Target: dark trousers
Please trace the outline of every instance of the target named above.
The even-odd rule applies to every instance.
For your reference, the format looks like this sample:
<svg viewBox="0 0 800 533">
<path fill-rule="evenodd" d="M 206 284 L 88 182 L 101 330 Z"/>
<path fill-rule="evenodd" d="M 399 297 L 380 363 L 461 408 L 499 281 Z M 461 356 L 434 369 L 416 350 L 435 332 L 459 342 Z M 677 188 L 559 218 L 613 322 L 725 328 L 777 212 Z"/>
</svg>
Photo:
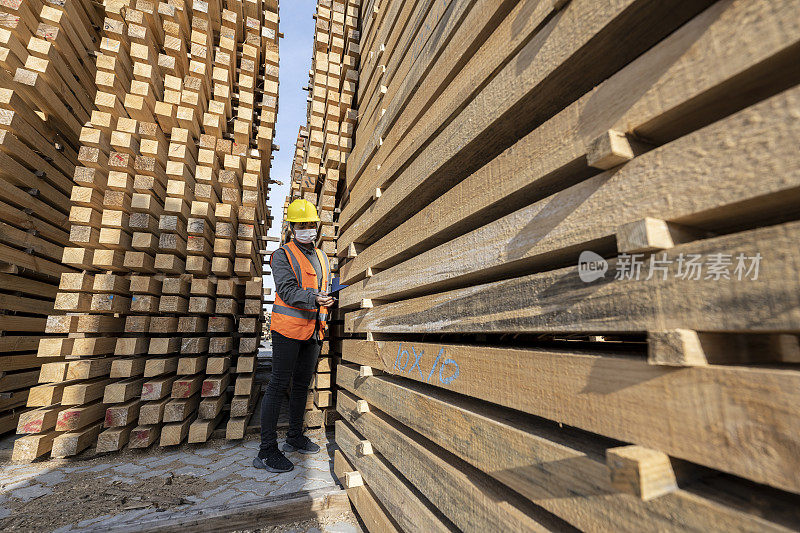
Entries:
<svg viewBox="0 0 800 533">
<path fill-rule="evenodd" d="M 271 333 L 272 343 L 272 373 L 262 401 L 261 412 L 261 451 L 266 451 L 277 446 L 277 436 L 276 427 L 284 396 L 291 380 L 291 391 L 289 401 L 289 426 L 287 438 L 295 438 L 302 435 L 304 414 L 310 382 L 316 367 L 322 344 L 316 340 L 301 341 L 289 338 L 274 331 Z"/>
</svg>

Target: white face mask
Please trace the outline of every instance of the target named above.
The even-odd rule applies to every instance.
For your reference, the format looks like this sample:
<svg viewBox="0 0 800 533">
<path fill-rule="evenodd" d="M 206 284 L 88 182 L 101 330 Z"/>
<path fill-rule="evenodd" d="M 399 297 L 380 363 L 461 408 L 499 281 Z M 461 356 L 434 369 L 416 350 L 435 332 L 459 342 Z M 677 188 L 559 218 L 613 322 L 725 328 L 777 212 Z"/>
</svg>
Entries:
<svg viewBox="0 0 800 533">
<path fill-rule="evenodd" d="M 295 238 L 300 242 L 306 244 L 310 243 L 314 241 L 317 235 L 316 229 L 296 229 L 295 232 Z"/>
</svg>

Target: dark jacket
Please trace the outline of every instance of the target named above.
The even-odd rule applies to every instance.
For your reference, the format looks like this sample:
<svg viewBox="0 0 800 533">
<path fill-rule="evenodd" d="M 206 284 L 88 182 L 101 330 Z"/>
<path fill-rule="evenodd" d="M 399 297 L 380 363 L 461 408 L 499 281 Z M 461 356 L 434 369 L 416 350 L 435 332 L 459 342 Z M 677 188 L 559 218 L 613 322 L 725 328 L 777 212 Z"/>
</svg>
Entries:
<svg viewBox="0 0 800 533">
<path fill-rule="evenodd" d="M 271 265 L 272 273 L 277 293 L 288 306 L 306 308 L 318 307 L 316 300 L 316 291 L 301 288 L 295 276 L 286 253 L 282 248 L 278 248 L 272 255 Z M 322 269 L 313 244 L 303 244 L 295 239 L 294 242 L 305 255 L 314 268 L 320 283 L 322 279 Z M 311 339 L 317 340 L 319 335 L 316 328 Z M 318 286 L 318 290 L 323 289 Z"/>
</svg>

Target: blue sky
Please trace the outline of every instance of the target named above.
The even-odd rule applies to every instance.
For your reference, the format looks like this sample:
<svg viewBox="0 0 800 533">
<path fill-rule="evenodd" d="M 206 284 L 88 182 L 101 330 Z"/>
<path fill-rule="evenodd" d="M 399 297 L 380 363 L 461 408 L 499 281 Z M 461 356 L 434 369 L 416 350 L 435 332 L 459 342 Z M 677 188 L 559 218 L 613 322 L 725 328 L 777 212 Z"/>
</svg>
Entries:
<svg viewBox="0 0 800 533">
<path fill-rule="evenodd" d="M 271 178 L 283 182 L 282 186 L 272 184 L 267 202 L 274 217 L 273 225 L 268 234 L 272 236 L 279 236 L 282 219 L 282 210 L 284 201 L 289 191 L 291 166 L 299 127 L 306 124 L 307 94 L 302 88 L 308 84 L 308 72 L 311 67 L 313 48 L 313 38 L 315 23 L 313 17 L 317 4 L 316 0 L 284 0 L 279 7 L 279 30 L 285 37 L 280 41 L 279 94 L 275 141 L 280 147 L 279 152 L 273 152 L 274 156 L 271 172 Z M 271 276 L 265 276 L 265 287 L 274 287 Z M 270 243 L 268 250 L 276 249 L 276 243 Z"/>
</svg>

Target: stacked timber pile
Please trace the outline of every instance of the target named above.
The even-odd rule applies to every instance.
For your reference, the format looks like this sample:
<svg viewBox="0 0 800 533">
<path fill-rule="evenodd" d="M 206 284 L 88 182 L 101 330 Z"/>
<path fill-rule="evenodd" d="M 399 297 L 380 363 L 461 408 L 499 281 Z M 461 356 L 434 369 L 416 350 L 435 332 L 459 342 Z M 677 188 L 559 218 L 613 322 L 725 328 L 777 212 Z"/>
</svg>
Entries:
<svg viewBox="0 0 800 533">
<path fill-rule="evenodd" d="M 291 173 L 291 192 L 284 205 L 284 212 L 292 200 L 302 198 L 316 205 L 321 221 L 316 245 L 328 256 L 334 278 L 338 267 L 336 240 L 338 236 L 337 206 L 341 196 L 340 179 L 345 174 L 348 155 L 351 150 L 356 117 L 355 104 L 360 52 L 358 24 L 360 1 L 348 0 L 320 0 L 317 5 L 312 67 L 309 73 L 308 122 L 299 130 Z M 322 353 L 310 390 L 305 420 L 306 426 L 315 427 L 332 424 L 337 417 L 333 393 L 335 361 L 339 351 L 336 339 L 342 334 L 343 321 L 334 314 L 334 320 L 330 321 L 330 338 L 323 342 Z M 284 239 L 289 237 L 284 231 Z"/>
<path fill-rule="evenodd" d="M 270 220 L 266 203 L 277 97 L 278 19 L 276 2 L 228 0 L 158 3 L 147 0 L 109 0 L 103 5 L 102 34 L 95 60 L 94 109 L 78 132 L 81 144 L 71 197 L 69 247 L 64 250 L 63 263 L 75 271 L 62 274 L 55 310 L 68 313 L 50 318 L 47 331 L 62 335 L 40 341 L 38 356 L 60 358 L 42 366 L 39 382 L 27 401 L 36 424 L 19 425 L 19 433 L 33 433 L 15 441 L 14 460 L 31 460 L 50 452 L 55 458 L 73 455 L 96 443 L 99 452 L 142 447 L 206 441 L 225 419 L 226 437 L 242 439 L 259 389 L 253 382 L 256 356 L 262 331 L 262 241 Z"/>
<path fill-rule="evenodd" d="M 39 359 L 36 354 L 40 340 L 57 331 L 47 317 L 53 314 L 61 275 L 73 275 L 77 270 L 61 263 L 63 252 L 70 240 L 70 197 L 78 154 L 81 125 L 89 119 L 96 93 L 93 54 L 97 51 L 98 31 L 103 19 L 88 0 L 67 0 L 56 2 L 4 2 L 0 7 L 0 434 L 37 425 L 36 416 L 28 413 L 27 405 L 35 406 L 40 400 L 29 390 L 39 382 L 39 370 L 46 361 L 66 366 L 63 356 L 57 354 L 51 359 Z"/>
<path fill-rule="evenodd" d="M 363 60 L 360 68 L 355 146 L 348 159 L 337 246 L 346 332 L 338 374 L 336 471 L 370 531 L 613 530 L 775 531 L 800 528 L 800 369 L 800 291 L 797 204 L 800 197 L 800 93 L 798 1 L 519 1 L 409 2 L 369 0 L 362 13 Z"/>
</svg>

